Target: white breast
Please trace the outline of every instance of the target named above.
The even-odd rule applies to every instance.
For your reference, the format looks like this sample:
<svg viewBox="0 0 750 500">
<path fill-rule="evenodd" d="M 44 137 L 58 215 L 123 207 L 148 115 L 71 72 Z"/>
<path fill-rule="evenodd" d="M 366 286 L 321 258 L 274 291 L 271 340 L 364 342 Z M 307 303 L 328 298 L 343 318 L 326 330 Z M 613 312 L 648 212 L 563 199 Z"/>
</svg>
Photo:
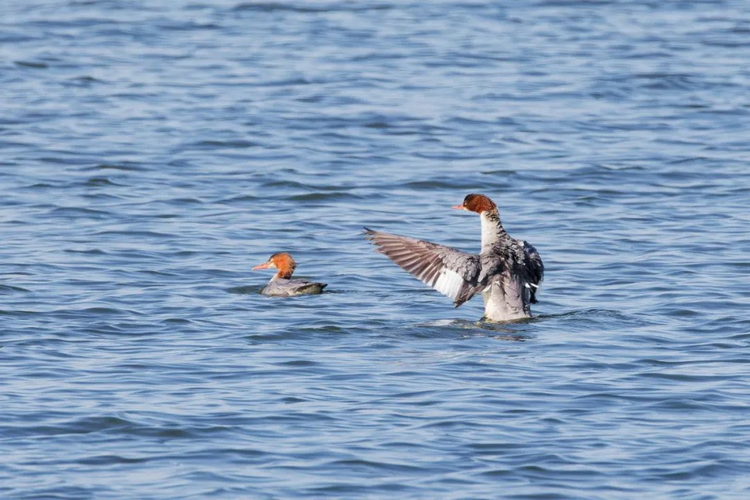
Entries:
<svg viewBox="0 0 750 500">
<path fill-rule="evenodd" d="M 501 278 L 494 281 L 482 294 L 485 304 L 485 318 L 490 321 L 508 321 L 531 317 L 530 308 L 523 302 L 521 284 L 517 282 L 506 282 Z"/>
</svg>

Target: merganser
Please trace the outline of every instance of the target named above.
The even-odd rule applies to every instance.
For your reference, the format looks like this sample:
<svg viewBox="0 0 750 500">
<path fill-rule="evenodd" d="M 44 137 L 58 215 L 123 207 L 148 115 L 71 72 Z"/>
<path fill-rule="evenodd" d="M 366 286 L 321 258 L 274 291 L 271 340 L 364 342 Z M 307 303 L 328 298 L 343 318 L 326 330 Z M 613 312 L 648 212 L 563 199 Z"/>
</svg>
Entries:
<svg viewBox="0 0 750 500">
<path fill-rule="evenodd" d="M 377 246 L 377 251 L 384 254 L 403 269 L 422 281 L 453 300 L 457 308 L 481 290 L 485 305 L 485 320 L 497 322 L 531 318 L 530 303 L 537 303 L 536 294 L 543 278 L 544 266 L 540 256 L 536 249 L 526 241 L 514 239 L 503 228 L 497 207 L 487 196 L 480 194 L 468 194 L 461 205 L 451 208 L 479 213 L 481 221 L 481 252 L 477 254 L 466 253 L 457 249 L 423 240 L 376 231 L 365 228 L 366 237 Z"/>
<path fill-rule="evenodd" d="M 269 268 L 278 269 L 278 272 L 272 277 L 267 286 L 261 290 L 261 294 L 272 296 L 286 297 L 309 294 L 320 294 L 327 284 L 300 279 L 291 279 L 293 273 L 296 267 L 296 263 L 290 254 L 285 252 L 280 252 L 272 255 L 266 263 L 253 267 L 253 270 L 265 269 Z"/>
</svg>

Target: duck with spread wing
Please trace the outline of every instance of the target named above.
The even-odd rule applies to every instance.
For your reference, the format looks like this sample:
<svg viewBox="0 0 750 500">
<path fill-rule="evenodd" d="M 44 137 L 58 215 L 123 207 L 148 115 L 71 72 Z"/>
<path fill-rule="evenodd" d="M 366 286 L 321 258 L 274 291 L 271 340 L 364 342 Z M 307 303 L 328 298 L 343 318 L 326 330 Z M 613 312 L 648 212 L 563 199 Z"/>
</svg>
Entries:
<svg viewBox="0 0 750 500">
<path fill-rule="evenodd" d="M 530 304 L 537 302 L 536 296 L 544 274 L 544 266 L 538 251 L 528 242 L 512 238 L 503 228 L 497 207 L 487 196 L 480 194 L 470 194 L 465 197 L 463 204 L 452 208 L 478 213 L 481 221 L 481 250 L 479 254 L 470 254 L 454 248 L 418 239 L 365 229 L 366 237 L 384 254 L 403 269 L 433 288 L 452 299 L 456 308 L 472 298 L 476 293 L 481 292 L 485 303 L 485 320 L 497 322 L 511 321 L 531 317 Z"/>
</svg>

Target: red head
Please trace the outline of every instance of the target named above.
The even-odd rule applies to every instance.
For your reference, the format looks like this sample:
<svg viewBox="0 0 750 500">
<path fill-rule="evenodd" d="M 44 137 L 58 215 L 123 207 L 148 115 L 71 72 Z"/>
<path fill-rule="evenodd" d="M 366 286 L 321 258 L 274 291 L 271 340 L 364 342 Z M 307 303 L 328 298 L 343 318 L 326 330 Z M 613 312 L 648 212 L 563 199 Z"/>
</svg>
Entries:
<svg viewBox="0 0 750 500">
<path fill-rule="evenodd" d="M 272 255 L 266 263 L 253 267 L 253 270 L 265 269 L 269 268 L 278 269 L 276 276 L 277 278 L 290 279 L 296 267 L 296 263 L 290 254 L 285 252 L 280 252 Z"/>
<path fill-rule="evenodd" d="M 451 207 L 455 209 L 464 210 L 475 212 L 480 214 L 484 212 L 497 211 L 497 206 L 488 197 L 482 194 L 470 194 L 465 197 L 462 205 Z"/>
</svg>

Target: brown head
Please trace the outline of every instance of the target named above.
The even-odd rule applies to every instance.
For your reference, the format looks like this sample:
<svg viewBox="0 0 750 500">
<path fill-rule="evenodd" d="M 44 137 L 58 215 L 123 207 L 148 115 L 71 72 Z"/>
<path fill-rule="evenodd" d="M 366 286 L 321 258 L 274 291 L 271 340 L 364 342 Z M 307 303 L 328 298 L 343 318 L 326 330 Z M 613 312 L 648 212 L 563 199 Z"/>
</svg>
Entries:
<svg viewBox="0 0 750 500">
<path fill-rule="evenodd" d="M 290 279 L 296 267 L 296 263 L 290 254 L 286 252 L 278 252 L 271 256 L 266 263 L 253 267 L 253 270 L 265 269 L 269 268 L 278 270 L 276 276 L 277 278 Z"/>
<path fill-rule="evenodd" d="M 462 205 L 454 206 L 451 208 L 462 210 L 472 211 L 478 213 L 497 211 L 497 207 L 491 199 L 482 194 L 470 194 L 465 197 Z"/>
</svg>

